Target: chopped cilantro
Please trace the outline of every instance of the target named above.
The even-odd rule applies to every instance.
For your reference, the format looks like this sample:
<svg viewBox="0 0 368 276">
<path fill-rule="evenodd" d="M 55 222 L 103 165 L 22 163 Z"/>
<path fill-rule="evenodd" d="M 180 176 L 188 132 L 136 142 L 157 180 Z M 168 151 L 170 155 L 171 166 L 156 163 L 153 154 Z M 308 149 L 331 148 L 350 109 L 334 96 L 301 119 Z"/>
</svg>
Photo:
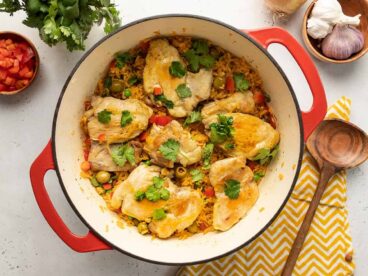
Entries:
<svg viewBox="0 0 368 276">
<path fill-rule="evenodd" d="M 124 110 L 123 112 L 122 110 L 121 121 L 121 127 L 124 127 L 131 123 L 133 120 L 133 118 L 130 112 L 126 110 Z"/>
<path fill-rule="evenodd" d="M 172 109 L 174 107 L 174 103 L 172 101 L 167 99 L 163 94 L 159 94 L 161 95 L 156 95 L 155 97 L 155 101 L 159 101 L 160 102 L 169 109 Z"/>
<path fill-rule="evenodd" d="M 200 58 L 195 52 L 192 48 L 184 53 L 184 56 L 188 63 L 189 70 L 195 73 L 199 71 L 200 59 Z"/>
<path fill-rule="evenodd" d="M 105 108 L 104 110 L 100 112 L 99 111 L 97 115 L 98 119 L 99 122 L 104 124 L 108 124 L 111 120 L 111 116 L 112 112 L 108 111 Z"/>
<path fill-rule="evenodd" d="M 218 123 L 214 123 L 210 124 L 210 138 L 213 143 L 217 144 L 225 142 L 225 141 L 233 136 L 234 128 L 232 127 L 233 123 L 233 118 L 231 117 L 227 117 L 223 114 L 219 114 L 218 117 Z"/>
<path fill-rule="evenodd" d="M 154 220 L 161 220 L 165 218 L 166 218 L 166 214 L 164 210 L 165 209 L 159 208 L 161 209 L 155 209 L 153 213 L 153 215 L 152 215 Z"/>
<path fill-rule="evenodd" d="M 150 201 L 156 202 L 157 201 L 160 199 L 160 190 L 155 187 L 154 185 L 150 185 L 147 189 L 145 193 L 146 198 Z"/>
<path fill-rule="evenodd" d="M 134 57 L 128 52 L 124 52 L 126 53 L 121 53 L 117 54 L 115 59 L 116 61 L 116 67 L 118 67 L 120 69 L 124 67 L 125 65 L 134 61 Z"/>
<path fill-rule="evenodd" d="M 254 181 L 258 182 L 263 176 L 264 178 L 265 173 L 264 175 L 264 172 L 255 172 L 254 175 L 254 179 L 253 177 Z"/>
<path fill-rule="evenodd" d="M 214 144 L 210 143 L 208 143 L 204 148 L 202 154 L 203 166 L 205 169 L 209 169 L 210 165 L 211 158 L 214 148 Z"/>
<path fill-rule="evenodd" d="M 168 200 L 170 196 L 170 192 L 166 189 L 161 189 L 160 192 L 160 196 L 162 200 Z"/>
<path fill-rule="evenodd" d="M 199 60 L 200 64 L 207 69 L 211 69 L 214 65 L 215 62 L 215 58 L 208 54 L 201 56 Z"/>
<path fill-rule="evenodd" d="M 232 179 L 227 179 L 225 183 L 225 188 L 224 190 L 226 195 L 231 199 L 237 199 L 239 195 L 240 191 L 240 182 L 236 180 Z"/>
<path fill-rule="evenodd" d="M 164 157 L 165 159 L 170 160 L 175 162 L 176 161 L 180 146 L 180 144 L 179 142 L 171 138 L 169 139 L 159 147 L 159 150 Z"/>
<path fill-rule="evenodd" d="M 131 165 L 134 165 L 135 163 L 135 152 L 133 147 L 127 144 L 123 145 L 117 146 L 113 146 L 111 149 L 111 156 L 113 161 L 119 166 L 124 166 L 127 160 Z"/>
<path fill-rule="evenodd" d="M 226 150 L 230 150 L 235 148 L 235 144 L 231 143 L 227 143 L 227 145 L 226 143 L 224 147 Z"/>
<path fill-rule="evenodd" d="M 135 194 L 135 200 L 138 201 L 142 201 L 145 197 L 145 192 L 139 190 L 139 192 L 138 190 Z"/>
<path fill-rule="evenodd" d="M 131 86 L 138 83 L 140 80 L 137 76 L 133 76 L 129 78 L 128 83 L 130 86 Z"/>
<path fill-rule="evenodd" d="M 204 174 L 198 169 L 194 169 L 190 171 L 191 177 L 192 175 L 192 180 L 196 187 L 200 186 L 201 183 L 204 177 Z"/>
<path fill-rule="evenodd" d="M 184 77 L 186 73 L 186 70 L 182 64 L 178 61 L 173 61 L 171 64 L 170 68 L 169 66 L 169 71 L 172 76 L 180 78 Z"/>
<path fill-rule="evenodd" d="M 187 85 L 183 83 L 179 85 L 178 85 L 176 89 L 177 95 L 178 93 L 179 98 L 183 99 L 184 98 L 191 97 L 192 95 L 192 93 L 190 89 Z"/>
<path fill-rule="evenodd" d="M 153 176 L 153 185 L 156 186 L 154 187 L 158 189 L 162 187 L 164 183 L 164 179 L 163 179 L 159 177 L 155 176 L 154 178 Z"/>
<path fill-rule="evenodd" d="M 234 79 L 236 90 L 237 91 L 245 91 L 249 88 L 249 84 L 247 80 L 245 78 L 243 73 L 234 73 L 233 77 Z"/>
<path fill-rule="evenodd" d="M 209 69 L 213 67 L 216 60 L 213 56 L 209 54 L 209 50 L 208 43 L 204 40 L 193 40 L 192 44 L 192 48 L 184 53 L 184 56 L 188 63 L 189 63 L 189 70 L 195 73 L 199 71 L 200 67 L 201 66 L 207 69 Z"/>
<path fill-rule="evenodd" d="M 277 154 L 279 151 L 279 147 L 278 145 L 271 151 L 270 149 L 264 148 L 260 149 L 258 153 L 255 157 L 254 157 L 250 159 L 254 161 L 258 160 L 262 166 L 263 165 L 269 163 Z"/>
<path fill-rule="evenodd" d="M 209 49 L 208 44 L 205 40 L 197 39 L 192 41 L 192 48 L 195 52 L 197 54 L 207 54 L 209 53 Z"/>
<path fill-rule="evenodd" d="M 202 118 L 201 115 L 202 114 L 198 111 L 192 111 L 189 115 L 185 120 L 184 122 L 184 126 L 188 126 L 188 125 L 196 122 L 200 122 Z"/>
</svg>

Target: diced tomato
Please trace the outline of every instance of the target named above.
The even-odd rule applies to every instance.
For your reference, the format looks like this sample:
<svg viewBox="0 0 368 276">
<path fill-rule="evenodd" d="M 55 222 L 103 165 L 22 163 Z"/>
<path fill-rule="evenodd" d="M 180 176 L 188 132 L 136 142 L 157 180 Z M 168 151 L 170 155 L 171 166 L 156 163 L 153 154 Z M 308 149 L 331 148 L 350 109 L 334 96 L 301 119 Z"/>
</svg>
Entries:
<svg viewBox="0 0 368 276">
<path fill-rule="evenodd" d="M 6 70 L 2 69 L 0 69 L 0 81 L 2 81 L 6 79 L 7 75 L 8 74 Z"/>
<path fill-rule="evenodd" d="M 20 77 L 24 78 L 27 72 L 29 71 L 27 67 L 23 67 L 22 70 L 21 68 L 18 74 Z"/>
<path fill-rule="evenodd" d="M 90 162 L 86 161 L 83 161 L 81 164 L 81 169 L 86 172 L 89 170 L 90 170 L 91 166 Z"/>
<path fill-rule="evenodd" d="M 16 79 L 8 76 L 7 76 L 4 82 L 3 83 L 8 86 L 12 86 L 14 85 L 16 80 L 14 80 Z"/>
<path fill-rule="evenodd" d="M 109 68 L 110 66 L 110 69 L 115 67 L 116 65 L 116 60 L 113 60 L 110 64 Z"/>
<path fill-rule="evenodd" d="M 227 78 L 226 76 L 225 89 L 230 92 L 236 91 L 235 90 L 235 84 L 234 80 L 232 76 L 228 76 Z"/>
<path fill-rule="evenodd" d="M 5 42 L 5 44 L 6 46 L 11 44 L 14 42 L 10 39 L 6 39 Z"/>
<path fill-rule="evenodd" d="M 145 131 L 141 133 L 139 137 L 139 139 L 141 142 L 145 142 L 148 135 L 148 133 L 149 132 Z"/>
<path fill-rule="evenodd" d="M 15 59 L 13 65 L 13 67 L 12 67 L 7 71 L 12 74 L 17 74 L 19 71 L 19 60 Z"/>
<path fill-rule="evenodd" d="M 98 141 L 101 143 L 105 141 L 106 139 L 106 135 L 103 133 L 98 136 Z"/>
<path fill-rule="evenodd" d="M 246 165 L 253 171 L 254 171 L 257 165 L 258 164 L 254 161 L 248 160 L 247 161 Z"/>
<path fill-rule="evenodd" d="M 13 43 L 11 44 L 10 44 L 6 46 L 7 50 L 12 51 L 15 49 L 16 49 L 16 45 Z"/>
<path fill-rule="evenodd" d="M 84 104 L 85 111 L 89 110 L 91 107 L 91 101 L 85 101 Z"/>
<path fill-rule="evenodd" d="M 11 58 L 5 58 L 1 60 L 0 61 L 0 67 L 5 68 L 9 68 L 13 66 L 13 64 L 14 60 Z"/>
<path fill-rule="evenodd" d="M 30 70 L 27 66 L 26 69 L 27 67 L 29 71 L 25 73 L 24 77 L 30 79 L 33 77 L 33 70 Z"/>
<path fill-rule="evenodd" d="M 172 121 L 172 117 L 164 115 L 152 115 L 149 120 L 150 123 L 162 126 L 164 126 L 171 122 Z"/>
<path fill-rule="evenodd" d="M 203 222 L 201 222 L 198 224 L 198 228 L 202 231 L 203 231 L 208 228 L 207 224 Z"/>
<path fill-rule="evenodd" d="M 264 94 L 260 91 L 255 91 L 253 95 L 253 96 L 255 103 L 259 105 L 263 105 L 265 102 L 265 98 Z"/>
<path fill-rule="evenodd" d="M 7 91 L 7 87 L 4 85 L 0 83 L 0 91 Z"/>
<path fill-rule="evenodd" d="M 154 89 L 153 93 L 156 97 L 157 96 L 162 94 L 162 90 L 160 86 L 155 86 Z"/>
<path fill-rule="evenodd" d="M 112 189 L 112 185 L 108 183 L 103 184 L 102 186 L 105 190 L 109 190 Z"/>
<path fill-rule="evenodd" d="M 0 48 L 0 55 L 3 57 L 8 57 L 12 54 L 11 53 L 9 50 L 2 48 Z"/>
<path fill-rule="evenodd" d="M 25 63 L 26 63 L 34 57 L 34 53 L 32 49 L 29 47 L 27 47 L 25 51 L 23 53 L 23 57 L 22 62 Z"/>
<path fill-rule="evenodd" d="M 204 194 L 208 197 L 213 197 L 215 196 L 215 192 L 213 187 L 211 186 L 206 186 L 204 190 Z"/>
</svg>

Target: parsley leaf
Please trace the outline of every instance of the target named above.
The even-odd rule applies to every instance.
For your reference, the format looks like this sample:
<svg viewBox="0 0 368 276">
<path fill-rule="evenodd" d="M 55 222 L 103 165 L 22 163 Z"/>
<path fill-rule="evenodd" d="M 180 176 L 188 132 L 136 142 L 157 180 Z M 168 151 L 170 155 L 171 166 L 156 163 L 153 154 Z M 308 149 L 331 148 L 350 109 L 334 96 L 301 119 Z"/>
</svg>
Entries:
<svg viewBox="0 0 368 276">
<path fill-rule="evenodd" d="M 237 91 L 245 91 L 249 88 L 249 84 L 247 80 L 245 79 L 244 74 L 240 73 L 234 73 L 233 77 L 234 79 L 236 90 Z"/>
<path fill-rule="evenodd" d="M 258 153 L 255 157 L 249 159 L 254 161 L 259 160 L 260 164 L 263 165 L 264 165 L 268 163 L 276 156 L 279 151 L 279 145 L 278 145 L 271 151 L 270 149 L 264 148 L 260 149 Z"/>
<path fill-rule="evenodd" d="M 224 190 L 226 195 L 231 199 L 236 199 L 239 197 L 240 189 L 240 182 L 236 180 L 232 179 L 227 179 L 225 183 L 225 188 Z"/>
<path fill-rule="evenodd" d="M 185 83 L 178 85 L 176 89 L 177 95 L 178 93 L 179 98 L 183 99 L 184 98 L 191 97 L 192 95 L 192 93 L 189 87 L 187 87 Z"/>
<path fill-rule="evenodd" d="M 169 100 L 162 94 L 158 95 L 157 95 L 153 98 L 155 98 L 155 101 L 159 101 L 165 106 L 169 109 L 172 109 L 174 107 L 174 103 L 170 100 Z"/>
<path fill-rule="evenodd" d="M 111 116 L 112 112 L 108 111 L 105 108 L 104 110 L 100 112 L 99 111 L 97 115 L 98 119 L 99 122 L 104 124 L 108 124 L 111 120 Z"/>
<path fill-rule="evenodd" d="M 253 177 L 254 181 L 258 182 L 261 178 L 265 176 L 265 173 L 263 172 L 255 172 L 254 175 L 254 179 Z"/>
<path fill-rule="evenodd" d="M 233 136 L 234 128 L 232 127 L 233 123 L 233 118 L 231 117 L 227 117 L 223 114 L 219 114 L 218 117 L 218 123 L 214 123 L 210 124 L 210 139 L 213 143 L 217 144 L 225 142 L 225 141 Z"/>
<path fill-rule="evenodd" d="M 145 192 L 139 190 L 139 192 L 138 190 L 135 194 L 135 200 L 138 201 L 142 201 L 145 197 Z"/>
<path fill-rule="evenodd" d="M 184 122 L 184 126 L 188 126 L 188 125 L 196 122 L 200 122 L 202 118 L 201 115 L 202 114 L 198 111 L 192 111 L 189 115 L 185 120 Z"/>
<path fill-rule="evenodd" d="M 176 161 L 180 146 L 180 144 L 179 142 L 171 138 L 169 139 L 159 147 L 159 150 L 164 157 L 165 158 L 168 160 L 174 161 L 174 162 Z"/>
<path fill-rule="evenodd" d="M 161 220 L 165 218 L 166 218 L 166 214 L 164 210 L 165 209 L 159 208 L 161 209 L 155 209 L 153 213 L 153 219 L 156 220 Z"/>
<path fill-rule="evenodd" d="M 116 61 L 116 67 L 120 69 L 124 67 L 126 64 L 131 63 L 134 61 L 134 57 L 128 52 L 124 52 L 126 53 L 121 53 L 117 54 L 115 59 Z"/>
<path fill-rule="evenodd" d="M 133 120 L 133 118 L 130 112 L 126 110 L 124 111 L 122 111 L 121 120 L 121 127 L 124 127 L 131 123 Z"/>
<path fill-rule="evenodd" d="M 198 169 L 194 169 L 190 171 L 191 177 L 192 175 L 192 180 L 197 188 L 201 183 L 204 177 L 204 174 Z"/>
<path fill-rule="evenodd" d="M 211 158 L 214 148 L 214 144 L 210 143 L 208 143 L 204 148 L 202 154 L 203 165 L 205 169 L 209 169 L 210 165 Z"/>
<path fill-rule="evenodd" d="M 127 144 L 123 145 L 117 146 L 113 146 L 111 149 L 111 156 L 113 161 L 119 166 L 124 166 L 127 161 L 132 165 L 136 164 L 135 163 L 135 152 L 133 147 Z"/>
<path fill-rule="evenodd" d="M 173 61 L 171 64 L 170 68 L 169 66 L 169 71 L 172 76 L 180 78 L 184 77 L 186 73 L 186 70 L 182 64 L 178 61 Z"/>
</svg>

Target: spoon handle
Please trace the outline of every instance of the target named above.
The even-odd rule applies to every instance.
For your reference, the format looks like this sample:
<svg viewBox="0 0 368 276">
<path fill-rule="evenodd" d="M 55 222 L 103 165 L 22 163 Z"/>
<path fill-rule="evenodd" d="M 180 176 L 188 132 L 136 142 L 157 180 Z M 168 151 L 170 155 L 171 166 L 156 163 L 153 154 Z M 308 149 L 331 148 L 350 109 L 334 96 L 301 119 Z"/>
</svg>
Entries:
<svg viewBox="0 0 368 276">
<path fill-rule="evenodd" d="M 316 191 L 311 202 L 306 214 L 303 222 L 299 230 L 296 238 L 294 242 L 285 265 L 282 272 L 281 276 L 288 276 L 292 275 L 292 272 L 296 263 L 298 257 L 300 253 L 314 216 L 316 211 L 325 189 L 330 178 L 336 171 L 334 167 L 328 166 L 323 166 L 321 169 L 320 179 L 319 180 Z"/>
</svg>

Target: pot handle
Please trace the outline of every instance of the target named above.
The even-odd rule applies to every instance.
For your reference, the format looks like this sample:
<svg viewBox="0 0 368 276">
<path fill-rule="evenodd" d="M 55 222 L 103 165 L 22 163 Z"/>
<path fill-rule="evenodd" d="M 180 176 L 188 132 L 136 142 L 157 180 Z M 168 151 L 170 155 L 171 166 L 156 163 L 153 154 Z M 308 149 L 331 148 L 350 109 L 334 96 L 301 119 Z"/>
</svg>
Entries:
<svg viewBox="0 0 368 276">
<path fill-rule="evenodd" d="M 306 141 L 315 128 L 324 118 L 327 111 L 327 103 L 323 85 L 320 78 L 317 70 L 309 55 L 293 36 L 292 36 L 286 31 L 277 27 L 272 27 L 268 28 L 255 30 L 242 30 L 255 39 L 266 49 L 271 43 L 279 43 L 286 47 L 299 65 L 310 87 L 313 97 L 313 104 L 309 111 L 302 111 L 302 116 L 304 131 L 304 140 Z"/>
<path fill-rule="evenodd" d="M 78 236 L 71 232 L 58 214 L 51 201 L 44 184 L 44 177 L 47 171 L 55 169 L 52 153 L 52 145 L 50 140 L 44 149 L 31 166 L 30 171 L 30 177 L 33 191 L 38 205 L 44 217 L 54 231 L 69 247 L 78 252 L 87 252 L 111 249 L 112 248 L 103 242 L 90 231 L 88 232 L 86 236 Z"/>
</svg>

